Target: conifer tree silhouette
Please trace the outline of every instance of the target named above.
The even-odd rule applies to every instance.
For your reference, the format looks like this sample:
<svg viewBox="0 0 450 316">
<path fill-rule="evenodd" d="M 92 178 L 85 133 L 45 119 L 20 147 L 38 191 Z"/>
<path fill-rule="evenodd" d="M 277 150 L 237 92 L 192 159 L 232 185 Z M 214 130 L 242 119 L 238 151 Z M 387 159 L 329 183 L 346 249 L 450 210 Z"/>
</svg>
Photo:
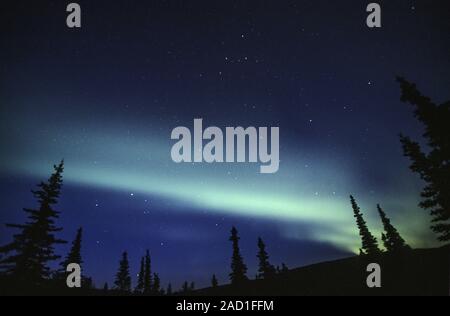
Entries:
<svg viewBox="0 0 450 316">
<path fill-rule="evenodd" d="M 189 291 L 194 291 L 195 289 L 195 283 L 193 282 L 191 282 L 189 287 Z"/>
<path fill-rule="evenodd" d="M 173 293 L 172 286 L 170 282 L 167 287 L 166 294 L 168 295 L 172 295 Z"/>
<path fill-rule="evenodd" d="M 281 271 L 279 272 L 284 273 L 285 273 L 289 272 L 289 268 L 287 267 L 285 263 L 282 263 Z"/>
<path fill-rule="evenodd" d="M 247 267 L 243 261 L 243 259 L 240 253 L 238 232 L 236 228 L 233 226 L 231 231 L 231 235 L 229 240 L 232 241 L 232 250 L 233 248 L 231 267 L 230 280 L 232 284 L 238 284 L 248 280 L 246 275 L 247 271 Z"/>
<path fill-rule="evenodd" d="M 161 291 L 161 287 L 159 275 L 156 273 L 154 273 L 153 280 L 153 287 L 152 291 L 154 295 L 159 295 Z"/>
<path fill-rule="evenodd" d="M 396 228 L 391 224 L 390 220 L 382 209 L 379 204 L 377 206 L 378 212 L 382 221 L 385 232 L 382 235 L 382 240 L 384 246 L 388 252 L 398 252 L 409 248 L 404 239 L 400 235 Z"/>
<path fill-rule="evenodd" d="M 187 281 L 185 281 L 182 286 L 182 290 L 181 288 L 182 293 L 186 293 L 189 292 L 189 285 Z"/>
<path fill-rule="evenodd" d="M 425 181 L 426 185 L 421 193 L 422 199 L 420 206 L 430 211 L 432 218 L 432 224 L 431 228 L 437 235 L 438 240 L 443 242 L 450 241 L 450 180 L 450 137 L 450 100 L 440 105 L 436 105 L 427 97 L 423 95 L 417 90 L 416 85 L 411 83 L 400 77 L 396 80 L 400 83 L 401 91 L 401 100 L 414 106 L 414 114 L 417 119 L 425 125 L 425 132 L 423 136 L 427 141 L 427 152 L 423 151 L 420 144 L 406 136 L 401 135 L 400 138 L 405 156 L 410 158 L 411 162 L 410 169 L 419 175 Z"/>
<path fill-rule="evenodd" d="M 266 247 L 262 239 L 258 237 L 258 247 L 259 251 L 258 252 L 257 257 L 259 260 L 259 265 L 257 278 L 261 279 L 265 279 L 273 277 L 276 273 L 276 270 L 274 266 L 270 264 L 269 260 L 269 256 L 266 251 Z"/>
<path fill-rule="evenodd" d="M 152 294 L 153 283 L 152 279 L 151 264 L 151 260 L 149 250 L 146 251 L 145 260 L 144 280 L 144 284 L 143 293 L 146 295 L 148 295 Z"/>
<path fill-rule="evenodd" d="M 66 267 L 71 263 L 76 263 L 80 265 L 83 263 L 81 253 L 82 232 L 82 228 L 80 227 L 77 231 L 77 233 L 75 239 L 73 240 L 71 248 L 68 254 L 65 259 L 61 264 L 61 267 L 64 272 L 66 271 Z"/>
<path fill-rule="evenodd" d="M 140 268 L 139 272 L 137 285 L 135 289 L 135 292 L 138 293 L 142 293 L 144 289 L 145 268 L 145 257 L 142 257 L 140 263 Z"/>
<path fill-rule="evenodd" d="M 28 221 L 24 224 L 8 224 L 5 226 L 20 229 L 19 233 L 14 235 L 12 242 L 0 248 L 0 253 L 5 254 L 0 261 L 0 271 L 15 278 L 17 284 L 24 283 L 30 286 L 42 284 L 42 282 L 50 276 L 50 269 L 47 264 L 51 261 L 59 259 L 61 256 L 56 255 L 54 249 L 54 245 L 66 243 L 66 241 L 56 238 L 55 234 L 63 229 L 55 226 L 55 220 L 58 219 L 60 212 L 56 211 L 53 206 L 57 204 L 59 198 L 63 180 L 62 175 L 64 168 L 64 161 L 61 161 L 59 165 L 54 165 L 54 172 L 50 177 L 47 182 L 41 182 L 38 186 L 38 190 L 31 190 L 39 205 L 38 209 L 31 209 L 25 208 L 24 210 L 28 215 Z"/>
<path fill-rule="evenodd" d="M 352 195 L 350 198 L 354 214 L 362 241 L 362 249 L 360 249 L 360 253 L 365 254 L 371 256 L 375 256 L 381 253 L 380 252 L 376 238 L 371 234 L 369 230 L 358 205 L 356 201 Z"/>
<path fill-rule="evenodd" d="M 131 278 L 129 268 L 128 256 L 126 251 L 122 253 L 122 257 L 119 264 L 119 269 L 116 275 L 115 283 L 116 289 L 124 293 L 129 293 L 131 290 Z"/>
<path fill-rule="evenodd" d="M 214 288 L 218 286 L 218 281 L 215 274 L 213 274 L 211 281 L 211 286 Z"/>
</svg>

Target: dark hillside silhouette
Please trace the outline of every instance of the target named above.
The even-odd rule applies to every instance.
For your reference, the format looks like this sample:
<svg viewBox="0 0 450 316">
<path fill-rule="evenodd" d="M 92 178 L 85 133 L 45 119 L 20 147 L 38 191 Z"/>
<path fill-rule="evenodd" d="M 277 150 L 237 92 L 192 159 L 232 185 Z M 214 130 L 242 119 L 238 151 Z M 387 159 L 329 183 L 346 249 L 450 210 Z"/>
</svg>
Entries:
<svg viewBox="0 0 450 316">
<path fill-rule="evenodd" d="M 189 294 L 203 296 L 264 296 L 303 295 L 307 296 L 316 295 L 336 295 L 341 296 L 346 295 L 367 296 L 390 295 L 414 295 L 427 296 L 431 295 L 448 296 L 449 290 L 449 273 L 450 263 L 449 258 L 450 246 L 433 249 L 418 249 L 402 254 L 399 258 L 396 254 L 384 253 L 380 254 L 378 259 L 383 273 L 381 288 L 367 288 L 366 283 L 366 265 L 362 264 L 361 257 L 357 256 L 345 259 L 321 263 L 294 269 L 268 280 L 251 280 L 238 286 L 232 285 L 225 285 L 214 288 L 201 289 Z"/>
</svg>

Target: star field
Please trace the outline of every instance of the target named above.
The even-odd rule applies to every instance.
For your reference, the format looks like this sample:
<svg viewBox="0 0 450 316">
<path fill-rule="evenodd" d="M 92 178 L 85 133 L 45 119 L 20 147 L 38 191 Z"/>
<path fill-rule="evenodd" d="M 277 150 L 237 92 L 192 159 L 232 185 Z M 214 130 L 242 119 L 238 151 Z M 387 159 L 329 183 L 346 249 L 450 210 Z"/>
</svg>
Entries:
<svg viewBox="0 0 450 316">
<path fill-rule="evenodd" d="M 241 236 L 243 253 L 253 274 L 256 262 L 256 237 L 265 239 L 271 257 L 276 264 L 287 263 L 290 267 L 345 256 L 361 247 L 348 197 L 355 194 L 373 232 L 379 237 L 381 227 L 374 208 L 380 202 L 408 242 L 417 247 L 433 245 L 427 214 L 417 206 L 422 183 L 409 170 L 398 139 L 399 132 L 418 137 L 422 131 L 408 107 L 399 102 L 400 91 L 394 76 L 401 75 L 416 83 L 424 92 L 439 101 L 447 100 L 450 77 L 448 4 L 444 1 L 405 1 L 401 3 L 382 1 L 383 27 L 377 31 L 365 27 L 366 11 L 360 1 L 333 2 L 321 1 L 285 1 L 278 3 L 230 1 L 226 4 L 184 3 L 182 8 L 168 4 L 95 1 L 80 1 L 84 23 L 79 31 L 65 28 L 65 4 L 58 1 L 42 1 L 37 5 L 14 4 L 2 14 L 8 25 L 2 42 L 0 127 L 1 135 L 0 184 L 3 200 L 0 222 L 21 221 L 21 208 L 35 205 L 29 190 L 40 180 L 48 177 L 52 164 L 65 159 L 64 187 L 60 205 L 65 238 L 71 240 L 80 225 L 84 228 L 83 252 L 88 272 L 99 282 L 110 282 L 116 270 L 120 253 L 127 248 L 134 269 L 146 248 L 150 249 L 155 270 L 160 272 L 163 283 L 178 287 L 185 280 L 194 280 L 199 285 L 207 285 L 213 272 L 226 282 L 231 252 L 228 237 L 230 226 L 237 225 Z M 192 126 L 193 118 L 203 118 L 206 126 L 280 126 L 280 169 L 276 174 L 261 175 L 256 164 L 175 164 L 170 157 L 170 131 L 177 126 Z M 11 232 L 1 229 L 0 243 L 8 241 Z"/>
</svg>

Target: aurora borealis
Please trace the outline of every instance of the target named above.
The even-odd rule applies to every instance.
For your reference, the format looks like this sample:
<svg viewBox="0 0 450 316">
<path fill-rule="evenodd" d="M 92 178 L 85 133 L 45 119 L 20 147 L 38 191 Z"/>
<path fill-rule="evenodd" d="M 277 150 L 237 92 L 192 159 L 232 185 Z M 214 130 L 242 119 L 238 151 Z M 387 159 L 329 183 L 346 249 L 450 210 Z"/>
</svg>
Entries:
<svg viewBox="0 0 450 316">
<path fill-rule="evenodd" d="M 176 288 L 186 279 L 205 285 L 214 272 L 222 283 L 226 281 L 231 251 L 227 240 L 230 227 L 235 224 L 240 231 L 243 253 L 253 273 L 255 269 L 256 237 L 262 237 L 275 264 L 285 262 L 291 267 L 344 256 L 358 250 L 360 243 L 348 197 L 351 193 L 357 198 L 370 227 L 379 239 L 381 226 L 376 213 L 376 204 L 380 203 L 408 242 L 413 246 L 422 247 L 436 244 L 428 228 L 430 218 L 417 205 L 422 182 L 409 170 L 398 139 L 399 132 L 419 137 L 422 127 L 414 120 L 410 108 L 399 100 L 400 91 L 394 77 L 399 74 L 417 83 L 420 89 L 438 100 L 449 99 L 450 69 L 448 30 L 450 26 L 439 7 L 446 5 L 445 1 L 405 1 L 395 4 L 383 1 L 383 28 L 369 31 L 364 25 L 365 10 L 358 0 L 331 4 L 324 1 L 291 1 L 280 4 L 230 3 L 218 5 L 200 3 L 188 5 L 183 9 L 133 2 L 79 1 L 83 11 L 83 25 L 79 31 L 65 28 L 65 4 L 55 1 L 43 1 L 38 5 L 13 4 L 1 19 L 9 23 L 2 37 L 0 131 L 0 182 L 3 204 L 0 216 L 0 223 L 23 220 L 21 208 L 34 205 L 29 191 L 39 181 L 48 177 L 52 164 L 65 159 L 64 187 L 60 205 L 65 238 L 71 241 L 77 228 L 82 225 L 86 234 L 83 244 L 87 272 L 100 284 L 113 278 L 121 251 L 128 249 L 134 265 L 147 247 L 151 251 L 155 270 L 161 273 L 163 284 L 172 282 Z M 259 174 L 259 164 L 243 163 L 174 163 L 170 157 L 172 128 L 189 125 L 200 116 L 207 126 L 280 126 L 280 168 L 275 174 Z M 12 232 L 1 227 L 0 243 L 8 241 Z"/>
</svg>

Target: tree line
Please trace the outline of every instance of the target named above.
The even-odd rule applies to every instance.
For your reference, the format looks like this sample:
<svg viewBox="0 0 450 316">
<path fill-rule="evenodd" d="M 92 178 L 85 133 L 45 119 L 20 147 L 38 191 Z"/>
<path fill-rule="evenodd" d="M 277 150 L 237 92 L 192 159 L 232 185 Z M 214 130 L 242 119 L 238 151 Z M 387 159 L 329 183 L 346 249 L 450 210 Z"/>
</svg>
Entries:
<svg viewBox="0 0 450 316">
<path fill-rule="evenodd" d="M 360 255 L 376 256 L 382 253 L 382 250 L 380 250 L 378 241 L 369 230 L 360 208 L 357 203 L 354 197 L 350 196 L 351 203 L 361 239 L 362 245 L 360 249 Z M 381 219 L 384 231 L 381 236 L 384 247 L 387 252 L 399 254 L 405 251 L 411 249 L 391 222 L 381 207 L 377 205 L 378 213 Z"/>
<path fill-rule="evenodd" d="M 159 295 L 186 294 L 195 291 L 195 283 L 186 281 L 182 285 L 180 291 L 173 292 L 171 283 L 169 283 L 166 290 L 161 287 L 161 281 L 157 273 L 151 274 L 150 255 L 148 249 L 146 255 L 141 258 L 137 284 L 133 291 L 132 286 L 132 281 L 127 251 L 123 252 L 119 265 L 115 280 L 113 289 L 128 295 L 132 294 L 139 295 Z M 236 228 L 232 226 L 231 234 L 229 239 L 232 243 L 231 271 L 229 275 L 230 284 L 238 285 L 248 280 L 247 273 L 247 267 L 240 252 L 239 243 L 240 238 Z M 259 237 L 257 243 L 258 249 L 257 256 L 259 264 L 256 279 L 269 279 L 278 274 L 286 273 L 289 270 L 283 262 L 281 268 L 273 266 L 269 261 L 269 256 L 266 250 L 265 242 Z M 210 288 L 219 286 L 219 281 L 214 273 L 211 278 Z M 108 286 L 106 283 L 103 289 L 108 290 Z"/>
<path fill-rule="evenodd" d="M 56 236 L 63 229 L 57 226 L 56 222 L 60 214 L 55 208 L 61 193 L 64 160 L 54 167 L 54 171 L 47 181 L 39 183 L 32 193 L 37 202 L 38 208 L 23 208 L 28 220 L 22 224 L 6 224 L 7 227 L 17 229 L 17 233 L 13 235 L 10 243 L 0 248 L 0 277 L 19 287 L 36 288 L 50 286 L 61 285 L 66 275 L 65 269 L 68 263 L 83 263 L 81 255 L 82 228 L 78 229 L 69 251 L 60 263 L 59 268 L 55 270 L 50 269 L 49 263 L 63 258 L 55 252 L 55 245 L 68 243 Z M 426 141 L 426 150 L 422 149 L 420 143 L 400 134 L 400 139 L 405 156 L 411 159 L 410 169 L 421 177 L 426 184 L 421 194 L 422 199 L 420 206 L 430 212 L 432 220 L 431 228 L 436 234 L 439 241 L 448 242 L 450 238 L 450 101 L 437 105 L 418 91 L 415 85 L 402 78 L 397 78 L 401 89 L 401 100 L 412 105 L 417 119 L 425 125 L 425 131 L 423 136 Z M 127 251 L 122 254 L 112 290 L 124 293 L 143 295 L 154 295 L 173 294 L 171 283 L 163 290 L 158 273 L 152 273 L 150 253 L 147 249 L 145 255 L 141 258 L 137 284 L 133 290 Z M 354 196 L 349 197 L 362 243 L 360 255 L 377 256 L 382 252 L 377 239 L 369 230 Z M 386 252 L 399 253 L 410 249 L 379 204 L 377 208 L 384 230 L 380 237 Z M 247 267 L 240 252 L 238 230 L 233 226 L 229 239 L 232 245 L 231 272 L 229 276 L 231 284 L 239 284 L 248 280 Z M 288 271 L 286 264 L 276 268 L 270 262 L 265 243 L 259 237 L 257 242 L 258 250 L 257 257 L 259 261 L 257 279 L 267 279 Z M 195 284 L 185 281 L 178 293 L 186 293 L 195 290 Z M 93 287 L 92 279 L 84 276 L 83 281 L 84 287 Z M 211 279 L 211 287 L 217 287 L 219 282 L 214 274 Z M 109 286 L 105 283 L 104 290 L 109 291 Z"/>
<path fill-rule="evenodd" d="M 4 246 L 0 247 L 0 254 L 9 256 L 0 257 L 0 275 L 7 280 L 14 283 L 16 287 L 38 288 L 43 287 L 64 287 L 67 274 L 66 267 L 71 263 L 83 264 L 81 253 L 83 229 L 79 228 L 67 254 L 60 263 L 58 269 L 50 270 L 49 263 L 63 258 L 55 253 L 55 246 L 59 244 L 66 244 L 67 241 L 57 238 L 56 233 L 60 232 L 63 228 L 57 227 L 56 222 L 60 214 L 55 208 L 61 193 L 63 181 L 64 160 L 54 166 L 54 171 L 48 180 L 38 184 L 38 189 L 32 191 L 38 203 L 39 207 L 35 209 L 24 208 L 28 221 L 24 224 L 6 224 L 7 227 L 19 229 L 19 233 L 13 235 L 13 241 Z M 160 278 L 157 273 L 152 273 L 150 253 L 148 249 L 141 259 L 136 288 L 132 289 L 132 281 L 128 253 L 124 251 L 119 262 L 119 267 L 115 276 L 114 287 L 110 289 L 107 283 L 103 287 L 104 292 L 112 290 L 122 294 L 149 295 L 169 295 L 174 294 L 170 282 L 166 290 L 162 288 Z M 247 280 L 247 267 L 240 253 L 238 231 L 234 226 L 231 231 L 232 253 L 230 280 L 233 285 Z M 263 279 L 271 278 L 278 273 L 282 273 L 288 270 L 285 264 L 276 268 L 269 263 L 269 256 L 265 249 L 265 245 L 262 239 L 258 238 L 258 250 L 259 268 L 256 278 Z M 178 293 L 187 293 L 195 290 L 194 282 L 189 283 L 185 281 Z M 82 280 L 83 288 L 94 288 L 92 278 L 84 276 Z M 219 282 L 214 274 L 211 279 L 211 287 L 217 287 Z"/>
</svg>

